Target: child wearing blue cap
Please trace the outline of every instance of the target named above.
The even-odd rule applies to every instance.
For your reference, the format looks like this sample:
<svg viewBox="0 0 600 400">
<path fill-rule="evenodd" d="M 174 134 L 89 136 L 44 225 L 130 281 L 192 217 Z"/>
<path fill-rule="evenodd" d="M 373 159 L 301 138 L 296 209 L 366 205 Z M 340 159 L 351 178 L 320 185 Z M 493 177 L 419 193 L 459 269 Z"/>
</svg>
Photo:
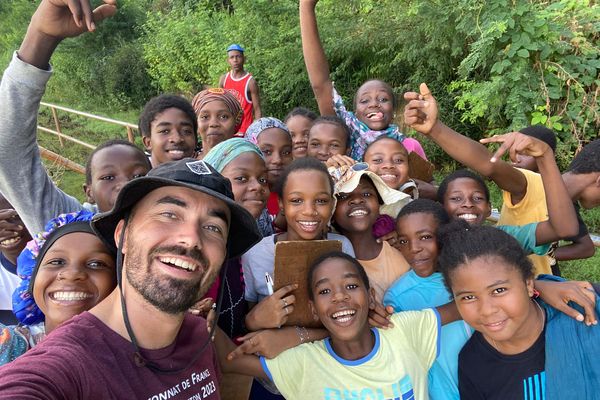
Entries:
<svg viewBox="0 0 600 400">
<path fill-rule="evenodd" d="M 258 85 L 252 75 L 244 69 L 245 58 L 244 53 L 244 48 L 238 44 L 231 44 L 227 49 L 227 61 L 231 68 L 231 70 L 220 77 L 219 83 L 219 87 L 231 90 L 237 93 L 242 105 L 243 113 L 242 121 L 237 136 L 242 137 L 253 120 L 261 118 L 262 114 L 261 110 Z"/>
</svg>

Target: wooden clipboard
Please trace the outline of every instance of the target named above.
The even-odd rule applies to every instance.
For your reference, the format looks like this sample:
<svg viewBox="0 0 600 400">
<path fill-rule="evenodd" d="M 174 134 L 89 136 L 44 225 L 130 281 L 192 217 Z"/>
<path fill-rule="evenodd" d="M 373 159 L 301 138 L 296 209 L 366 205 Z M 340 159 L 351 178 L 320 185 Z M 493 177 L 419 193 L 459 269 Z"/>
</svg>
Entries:
<svg viewBox="0 0 600 400">
<path fill-rule="evenodd" d="M 312 240 L 308 241 L 287 241 L 277 242 L 275 246 L 274 283 L 274 291 L 288 284 L 298 283 L 298 288 L 293 293 L 295 297 L 294 311 L 289 316 L 284 326 L 300 326 L 314 328 L 322 327 L 321 322 L 314 319 L 309 306 L 308 285 L 307 280 L 309 267 L 318 257 L 326 253 L 334 251 L 342 251 L 342 243 L 338 240 Z"/>
<path fill-rule="evenodd" d="M 433 172 L 435 168 L 432 163 L 424 159 L 415 152 L 411 152 L 408 157 L 409 169 L 409 174 L 410 178 L 417 179 L 421 180 L 425 182 L 431 182 L 433 179 Z"/>
</svg>

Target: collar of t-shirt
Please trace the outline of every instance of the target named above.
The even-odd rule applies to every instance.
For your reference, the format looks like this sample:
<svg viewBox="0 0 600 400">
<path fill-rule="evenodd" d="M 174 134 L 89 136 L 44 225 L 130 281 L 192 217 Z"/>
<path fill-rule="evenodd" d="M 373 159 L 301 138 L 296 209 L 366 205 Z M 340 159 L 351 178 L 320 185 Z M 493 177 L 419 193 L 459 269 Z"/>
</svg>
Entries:
<svg viewBox="0 0 600 400">
<path fill-rule="evenodd" d="M 0 263 L 1 267 L 2 267 L 9 272 L 15 275 L 17 275 L 17 269 L 16 264 L 14 264 L 9 260 L 5 257 L 3 253 L 0 253 Z"/>
</svg>

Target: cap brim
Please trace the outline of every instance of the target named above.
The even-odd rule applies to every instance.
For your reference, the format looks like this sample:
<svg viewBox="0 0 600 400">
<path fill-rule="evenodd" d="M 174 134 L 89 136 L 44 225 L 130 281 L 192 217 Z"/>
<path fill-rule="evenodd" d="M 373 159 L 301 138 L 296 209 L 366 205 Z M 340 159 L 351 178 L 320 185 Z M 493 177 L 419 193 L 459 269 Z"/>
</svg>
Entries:
<svg viewBox="0 0 600 400">
<path fill-rule="evenodd" d="M 132 180 L 121 189 L 112 210 L 108 212 L 97 214 L 92 221 L 92 228 L 103 241 L 113 248 L 117 247 L 114 238 L 114 232 L 117 225 L 128 213 L 137 202 L 150 192 L 161 187 L 170 186 L 184 187 L 210 195 L 225 202 L 230 210 L 231 218 L 227 243 L 228 259 L 240 256 L 261 239 L 256 222 L 250 213 L 230 198 L 220 193 L 203 186 L 189 184 L 155 176 L 146 176 Z"/>
<path fill-rule="evenodd" d="M 395 218 L 400 210 L 406 203 L 410 201 L 410 195 L 391 188 L 377 175 L 373 172 L 368 170 L 354 171 L 354 175 L 342 186 L 338 188 L 338 192 L 346 193 L 350 193 L 356 189 L 361 179 L 365 176 L 371 180 L 384 204 L 381 207 L 380 212 L 387 214 L 394 218 Z"/>
</svg>

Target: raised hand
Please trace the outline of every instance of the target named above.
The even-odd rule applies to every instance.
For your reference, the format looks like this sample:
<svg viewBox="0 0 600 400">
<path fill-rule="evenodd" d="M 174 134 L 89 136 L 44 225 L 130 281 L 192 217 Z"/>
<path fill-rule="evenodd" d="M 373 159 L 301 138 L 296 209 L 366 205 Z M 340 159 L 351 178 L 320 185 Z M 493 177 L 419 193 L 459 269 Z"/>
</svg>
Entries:
<svg viewBox="0 0 600 400">
<path fill-rule="evenodd" d="M 501 145 L 489 161 L 495 162 L 503 156 L 508 150 L 510 159 L 515 163 L 519 161 L 519 155 L 525 155 L 537 158 L 542 156 L 551 150 L 548 144 L 538 139 L 519 132 L 512 132 L 502 135 L 497 135 L 487 138 L 481 139 L 480 142 L 484 144 L 493 143 L 501 143 Z"/>
<path fill-rule="evenodd" d="M 44 0 L 37 9 L 31 20 L 30 29 L 35 29 L 44 34 L 60 39 L 77 36 L 86 31 L 94 31 L 96 28 L 96 23 L 115 14 L 116 10 L 116 0 L 103 0 L 105 3 L 92 10 L 91 5 L 89 0 Z"/>
<path fill-rule="evenodd" d="M 437 122 L 438 112 L 437 102 L 433 96 L 425 83 L 421 83 L 419 93 L 413 92 L 408 92 L 404 94 L 404 99 L 408 101 L 404 111 L 404 120 L 407 125 L 419 132 L 426 135 L 429 134 Z"/>
<path fill-rule="evenodd" d="M 34 14 L 32 18 L 25 37 L 18 52 L 19 58 L 25 62 L 41 69 L 47 69 L 52 54 L 57 46 L 64 38 L 77 36 L 86 31 L 95 31 L 96 23 L 115 14 L 116 10 L 116 0 L 103 0 L 104 4 L 92 10 L 89 0 L 43 0 Z"/>
</svg>

